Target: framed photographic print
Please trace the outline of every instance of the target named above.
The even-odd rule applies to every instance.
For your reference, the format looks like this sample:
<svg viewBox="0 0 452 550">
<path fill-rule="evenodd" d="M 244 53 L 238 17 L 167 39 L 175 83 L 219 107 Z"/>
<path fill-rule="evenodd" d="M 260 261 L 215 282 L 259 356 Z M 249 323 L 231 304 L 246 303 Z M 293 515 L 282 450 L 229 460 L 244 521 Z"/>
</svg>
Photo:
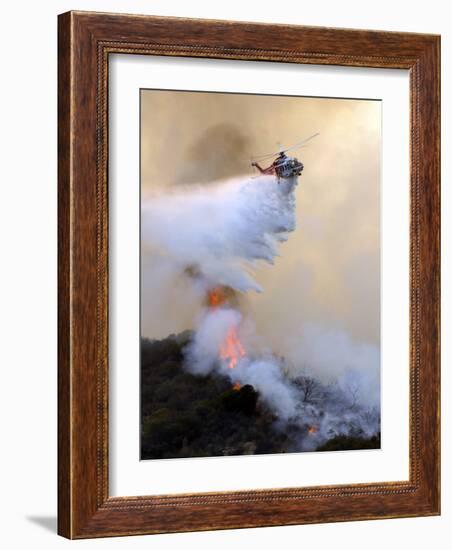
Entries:
<svg viewBox="0 0 452 550">
<path fill-rule="evenodd" d="M 432 515 L 439 514 L 439 36 L 83 12 L 68 12 L 59 18 L 59 534 L 76 538 Z"/>
</svg>

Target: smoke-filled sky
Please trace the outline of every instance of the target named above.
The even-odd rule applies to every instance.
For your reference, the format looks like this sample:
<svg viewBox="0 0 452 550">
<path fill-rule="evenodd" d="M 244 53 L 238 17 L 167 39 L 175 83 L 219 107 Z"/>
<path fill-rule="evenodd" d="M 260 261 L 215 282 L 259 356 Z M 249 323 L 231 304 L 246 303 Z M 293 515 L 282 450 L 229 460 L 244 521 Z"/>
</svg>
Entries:
<svg viewBox="0 0 452 550">
<path fill-rule="evenodd" d="M 157 192 L 184 188 L 213 187 L 216 181 L 253 174 L 250 157 L 277 151 L 280 146 L 289 146 L 316 132 L 321 133 L 305 147 L 293 153 L 305 166 L 296 191 L 296 229 L 280 247 L 274 265 L 259 265 L 253 276 L 264 292 L 249 292 L 242 307 L 253 318 L 257 332 L 275 353 L 287 354 L 294 342 L 300 339 L 303 326 L 320 327 L 331 334 L 332 348 L 344 346 L 344 336 L 359 344 L 380 345 L 380 167 L 381 105 L 379 101 L 191 92 L 143 90 L 141 94 L 141 180 L 143 200 Z M 200 307 L 190 290 L 190 281 L 177 279 L 164 268 L 160 268 L 147 253 L 146 242 L 142 242 L 142 335 L 158 339 L 194 326 Z M 170 229 L 184 233 L 184 227 L 176 227 Z M 315 339 L 315 331 L 311 327 L 310 337 Z"/>
</svg>

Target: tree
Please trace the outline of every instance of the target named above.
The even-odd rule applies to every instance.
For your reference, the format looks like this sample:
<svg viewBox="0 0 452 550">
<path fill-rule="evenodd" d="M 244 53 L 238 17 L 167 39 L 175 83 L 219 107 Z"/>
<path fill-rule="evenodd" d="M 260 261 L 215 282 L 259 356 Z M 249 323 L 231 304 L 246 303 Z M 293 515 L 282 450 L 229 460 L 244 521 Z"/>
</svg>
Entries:
<svg viewBox="0 0 452 550">
<path fill-rule="evenodd" d="M 303 400 L 306 404 L 306 402 L 311 402 L 319 394 L 320 386 L 319 382 L 312 377 L 308 376 L 300 376 L 294 380 L 295 385 L 302 391 L 303 395 Z"/>
<path fill-rule="evenodd" d="M 222 395 L 222 403 L 226 410 L 233 412 L 239 412 L 249 416 L 255 414 L 258 397 L 258 394 L 251 385 L 247 384 L 238 390 L 229 390 Z"/>
<path fill-rule="evenodd" d="M 355 408 L 358 403 L 359 391 L 359 385 L 355 382 L 350 382 L 346 387 L 348 395 L 349 395 L 351 403 L 350 408 L 352 410 Z"/>
</svg>

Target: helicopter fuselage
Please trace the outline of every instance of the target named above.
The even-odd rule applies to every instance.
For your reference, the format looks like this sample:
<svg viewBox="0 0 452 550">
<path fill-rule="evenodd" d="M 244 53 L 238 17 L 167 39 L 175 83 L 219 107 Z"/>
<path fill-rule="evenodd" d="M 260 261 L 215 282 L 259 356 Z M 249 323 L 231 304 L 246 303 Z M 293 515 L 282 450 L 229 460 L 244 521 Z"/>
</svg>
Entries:
<svg viewBox="0 0 452 550">
<path fill-rule="evenodd" d="M 289 157 L 282 152 L 274 161 L 271 165 L 266 168 L 262 168 L 257 162 L 253 162 L 252 166 L 256 167 L 262 174 L 274 175 L 279 179 L 287 179 L 296 176 L 300 176 L 304 166 L 299 160 L 294 157 Z"/>
</svg>

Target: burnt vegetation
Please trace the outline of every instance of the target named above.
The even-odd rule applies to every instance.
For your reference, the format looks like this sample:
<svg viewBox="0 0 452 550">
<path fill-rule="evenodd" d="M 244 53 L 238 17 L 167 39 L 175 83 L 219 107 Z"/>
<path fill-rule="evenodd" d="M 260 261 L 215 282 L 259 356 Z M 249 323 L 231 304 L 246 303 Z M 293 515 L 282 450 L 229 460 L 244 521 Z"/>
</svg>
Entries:
<svg viewBox="0 0 452 550">
<path fill-rule="evenodd" d="M 215 372 L 205 376 L 193 375 L 183 368 L 184 357 L 183 350 L 190 340 L 192 333 L 188 331 L 178 335 L 172 335 L 162 341 L 142 339 L 141 344 L 141 459 L 175 458 L 280 453 L 300 450 L 298 441 L 312 429 L 309 425 L 298 422 L 289 422 L 282 427 L 273 411 L 267 407 L 253 386 L 232 387 L 230 380 Z M 321 451 L 376 448 L 380 447 L 379 434 L 371 438 L 365 437 L 358 429 L 346 434 L 335 434 L 327 441 L 308 449 Z M 292 382 L 300 390 L 300 403 L 305 406 L 322 399 L 327 394 L 321 384 L 311 377 L 300 376 Z"/>
</svg>

